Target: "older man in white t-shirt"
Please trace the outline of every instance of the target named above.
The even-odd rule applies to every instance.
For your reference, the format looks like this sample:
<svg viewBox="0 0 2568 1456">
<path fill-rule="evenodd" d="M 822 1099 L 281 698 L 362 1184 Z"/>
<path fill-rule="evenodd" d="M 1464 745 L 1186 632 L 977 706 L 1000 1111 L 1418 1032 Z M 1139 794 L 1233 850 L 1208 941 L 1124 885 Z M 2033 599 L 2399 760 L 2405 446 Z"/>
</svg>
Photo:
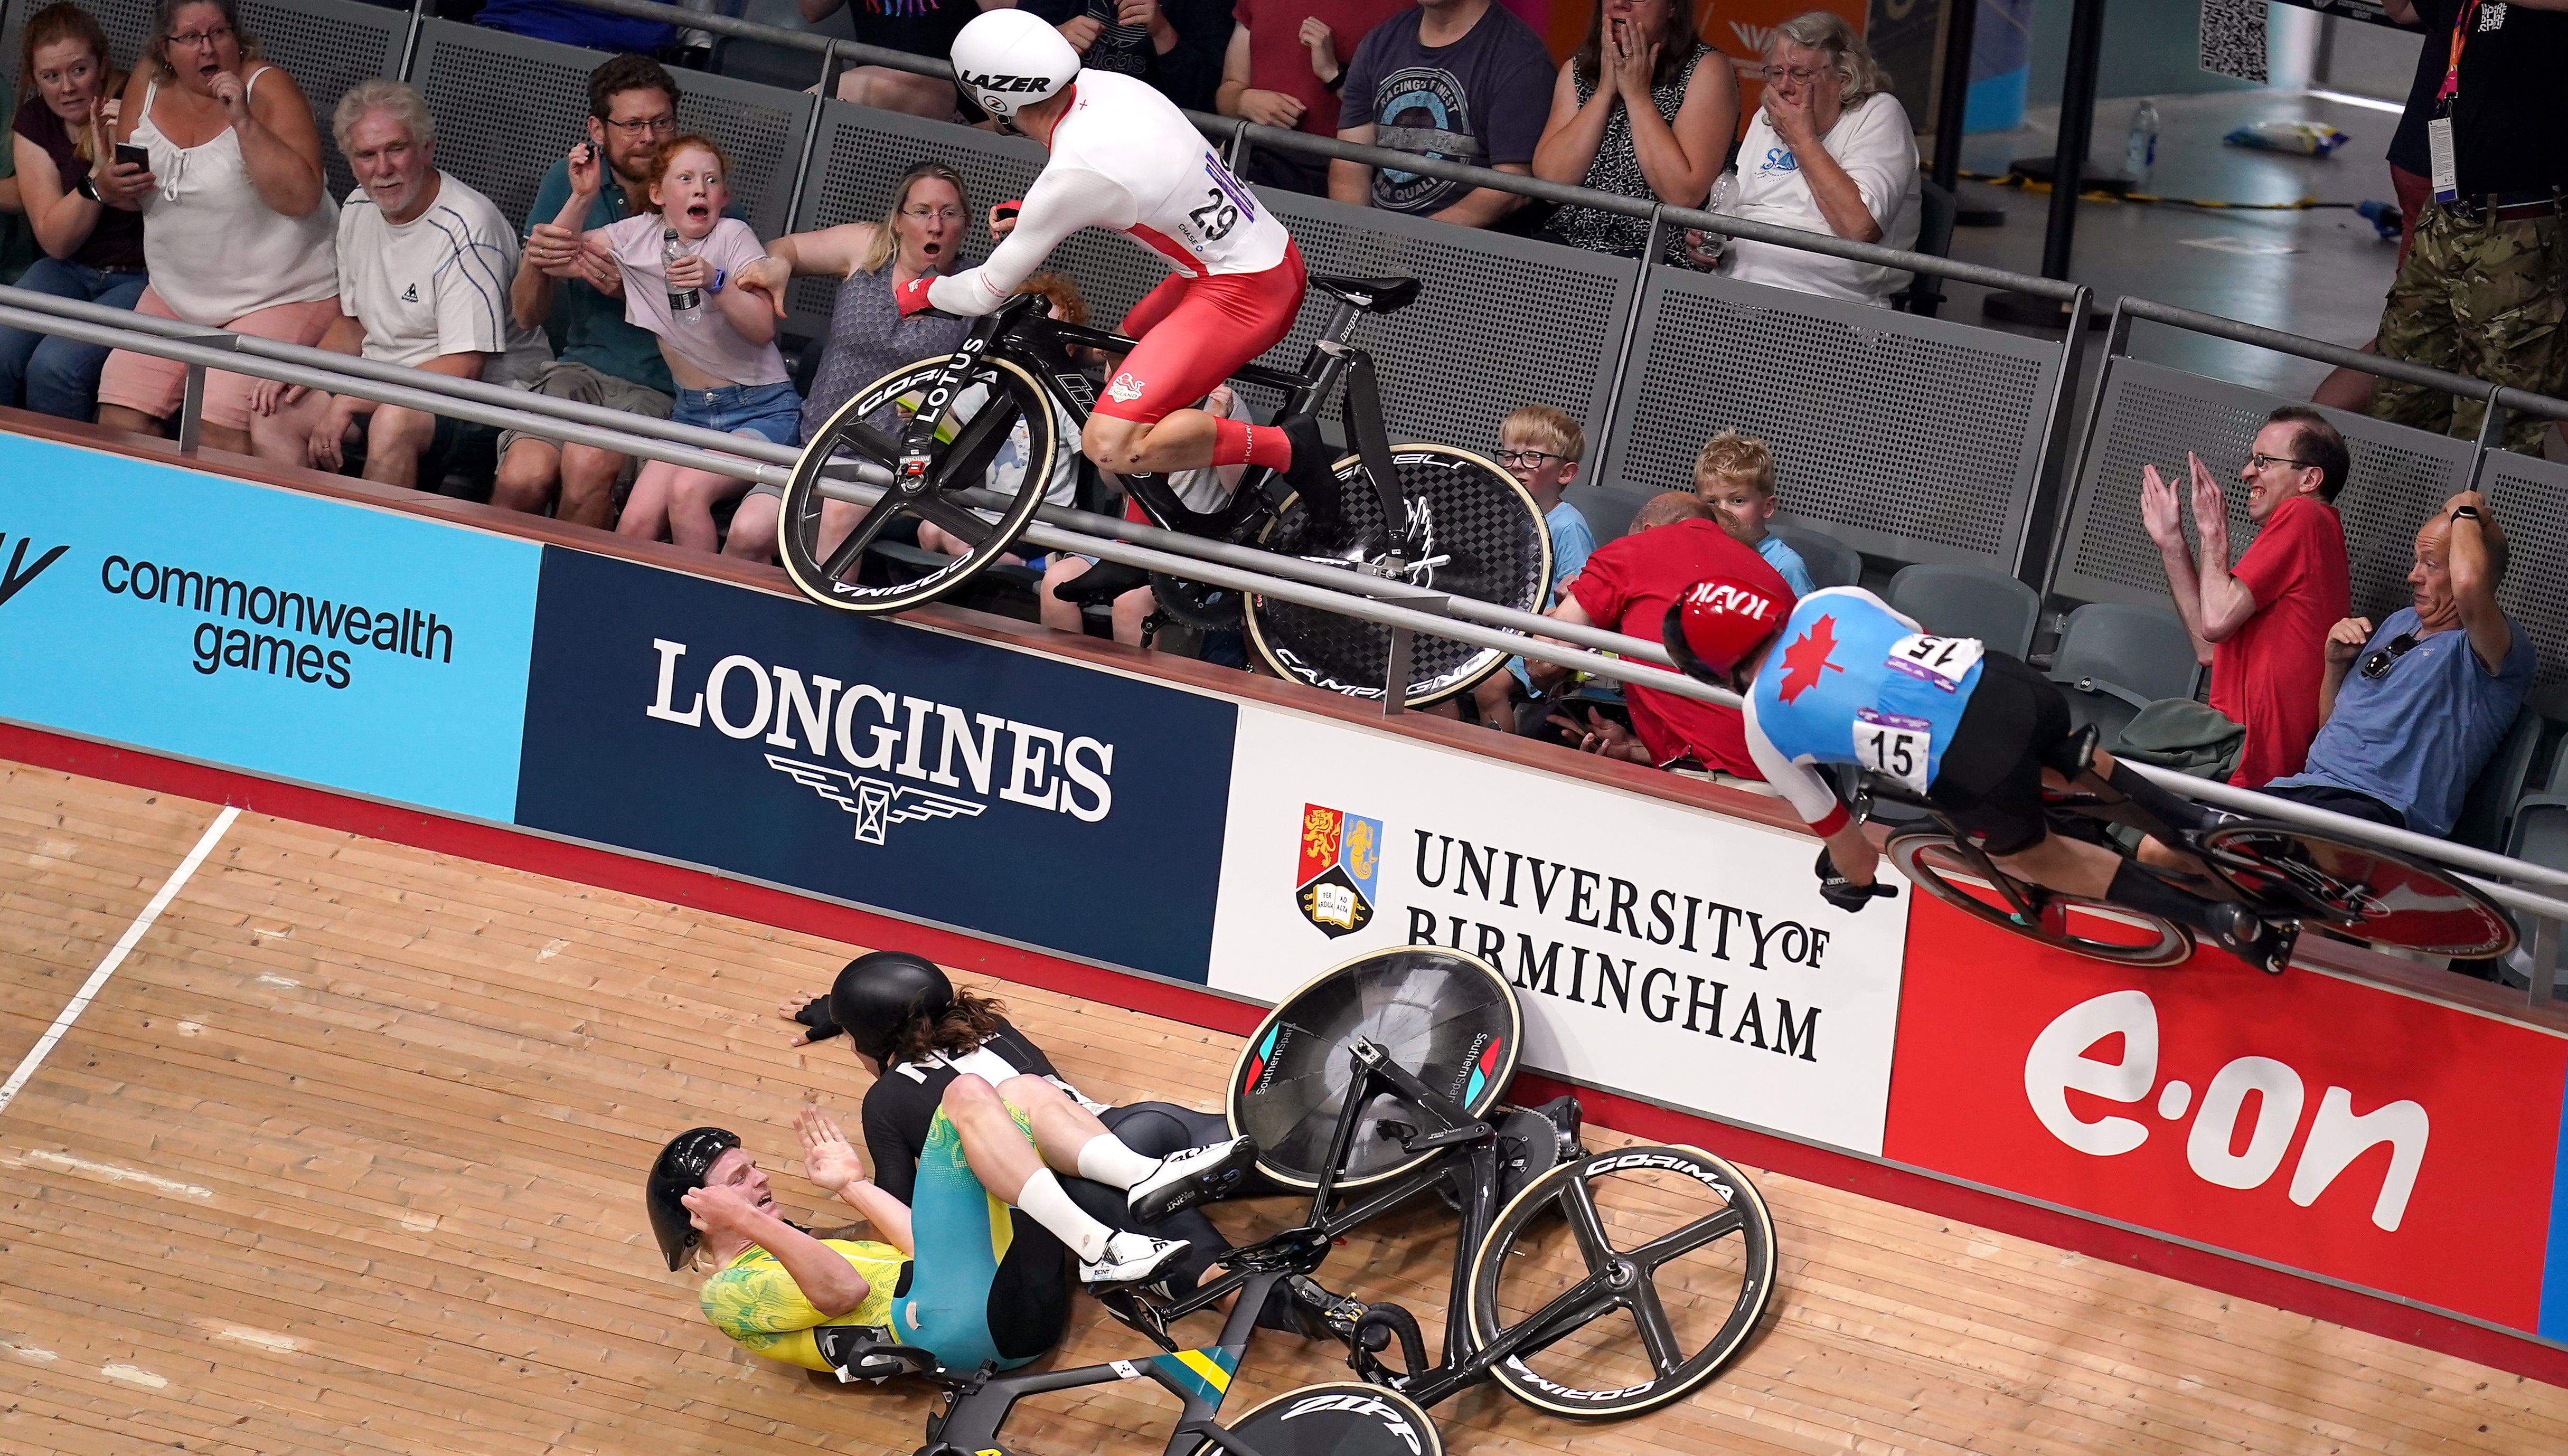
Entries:
<svg viewBox="0 0 2568 1456">
<path fill-rule="evenodd" d="M 435 121 L 416 92 L 402 83 L 375 79 L 350 90 L 337 107 L 334 132 L 359 184 L 339 214 L 337 237 L 340 317 L 320 342 L 321 348 L 453 377 L 507 383 L 529 379 L 550 355 L 541 330 L 516 328 L 508 311 L 508 289 L 520 252 L 516 231 L 486 196 L 434 166 Z M 362 429 L 365 479 L 416 486 L 424 459 L 448 454 L 460 423 L 425 412 L 268 382 L 252 395 L 252 447 L 264 458 L 338 471 L 357 430 Z"/>
<path fill-rule="evenodd" d="M 1738 154 L 1738 194 L 1727 211 L 1752 220 L 1896 248 L 1914 248 L 1920 225 L 1920 189 L 1916 145 L 1909 121 L 1862 40 L 1840 16 L 1814 10 L 1777 27 L 1768 42 L 1765 101 L 1748 126 Z M 1777 245 L 1733 238 L 1721 260 L 1726 274 L 1744 281 L 1879 305 L 1911 276 L 1901 271 Z M 1703 234 L 1689 232 L 1689 247 L 1698 261 L 1711 263 L 1713 254 Z"/>
</svg>

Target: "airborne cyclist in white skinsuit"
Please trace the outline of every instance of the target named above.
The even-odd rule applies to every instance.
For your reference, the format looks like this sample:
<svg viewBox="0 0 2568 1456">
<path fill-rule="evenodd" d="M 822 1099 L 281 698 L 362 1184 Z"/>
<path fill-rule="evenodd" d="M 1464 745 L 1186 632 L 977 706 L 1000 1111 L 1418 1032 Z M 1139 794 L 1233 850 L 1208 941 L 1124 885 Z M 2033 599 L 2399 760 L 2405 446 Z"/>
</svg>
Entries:
<svg viewBox="0 0 2568 1456">
<path fill-rule="evenodd" d="M 1284 337 L 1295 319 L 1307 279 L 1302 259 L 1287 229 L 1228 169 L 1177 108 L 1145 83 L 1120 74 L 1082 71 L 1079 56 L 1052 26 L 1024 10 L 1000 9 L 980 14 L 958 34 L 951 54 L 959 87 L 986 111 L 1050 148 L 1051 156 L 1011 223 L 994 207 L 990 230 L 1003 239 L 986 263 L 951 276 L 917 279 L 898 290 L 899 309 L 979 316 L 997 310 L 1065 237 L 1087 225 L 1124 232 L 1166 259 L 1176 271 L 1125 314 L 1124 332 L 1139 341 L 1111 380 L 1082 433 L 1082 449 L 1102 468 L 1122 474 L 1170 472 L 1210 465 L 1260 465 L 1282 470 L 1308 500 L 1328 481 L 1330 460 L 1315 424 L 1307 415 L 1269 428 L 1221 418 L 1190 406 Z"/>
</svg>

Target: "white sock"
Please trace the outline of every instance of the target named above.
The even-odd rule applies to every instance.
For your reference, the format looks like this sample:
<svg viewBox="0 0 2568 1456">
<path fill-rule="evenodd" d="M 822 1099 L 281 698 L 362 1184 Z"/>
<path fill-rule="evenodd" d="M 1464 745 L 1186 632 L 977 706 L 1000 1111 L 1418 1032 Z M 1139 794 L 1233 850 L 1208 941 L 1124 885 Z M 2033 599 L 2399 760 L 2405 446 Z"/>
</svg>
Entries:
<svg viewBox="0 0 2568 1456">
<path fill-rule="evenodd" d="M 1027 1180 L 1016 1201 L 1016 1205 L 1061 1240 L 1076 1253 L 1083 1263 L 1092 1263 L 1102 1257 L 1114 1232 L 1079 1208 L 1062 1187 L 1053 1171 L 1047 1168 L 1039 1170 Z"/>
<path fill-rule="evenodd" d="M 1121 1189 L 1129 1189 L 1156 1171 L 1161 1160 L 1144 1156 L 1128 1148 L 1113 1133 L 1107 1132 L 1089 1140 L 1079 1151 L 1075 1165 L 1080 1176 Z"/>
</svg>

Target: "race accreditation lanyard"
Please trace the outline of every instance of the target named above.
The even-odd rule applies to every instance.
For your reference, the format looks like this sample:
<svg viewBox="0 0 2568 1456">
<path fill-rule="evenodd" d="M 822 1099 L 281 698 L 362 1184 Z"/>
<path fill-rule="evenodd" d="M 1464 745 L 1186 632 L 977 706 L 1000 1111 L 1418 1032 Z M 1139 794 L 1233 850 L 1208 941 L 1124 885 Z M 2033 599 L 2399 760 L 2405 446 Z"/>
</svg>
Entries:
<svg viewBox="0 0 2568 1456">
<path fill-rule="evenodd" d="M 2458 87 L 2458 72 L 2464 45 L 2479 16 L 2482 0 L 2469 0 L 2456 18 L 2450 40 L 2446 73 L 2436 94 L 2436 115 L 2427 122 L 2427 141 L 2432 201 L 2449 204 L 2459 199 L 2457 180 L 2452 119 Z"/>
</svg>

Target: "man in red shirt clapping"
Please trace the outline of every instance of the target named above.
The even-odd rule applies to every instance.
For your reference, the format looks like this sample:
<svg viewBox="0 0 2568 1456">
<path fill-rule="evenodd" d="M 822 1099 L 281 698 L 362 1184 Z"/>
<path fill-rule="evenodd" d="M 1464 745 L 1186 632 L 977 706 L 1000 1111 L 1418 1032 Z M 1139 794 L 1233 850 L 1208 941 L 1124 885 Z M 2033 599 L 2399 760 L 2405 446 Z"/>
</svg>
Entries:
<svg viewBox="0 0 2568 1456">
<path fill-rule="evenodd" d="M 2247 513 L 2259 534 L 2233 568 L 2229 563 L 2227 510 L 2222 488 L 2197 456 L 2188 453 L 2198 548 L 2188 555 L 2176 491 L 2151 465 L 2143 465 L 2141 501 L 2144 526 L 2159 548 L 2174 600 L 2201 661 L 2212 667 L 2210 706 L 2247 729 L 2241 757 L 2230 783 L 2251 788 L 2299 772 L 2321 722 L 2319 696 L 2329 630 L 2351 611 L 2349 571 L 2343 528 L 2333 503 L 2351 466 L 2342 435 L 2315 410 L 2293 405 L 2275 411 L 2257 435 L 2238 477 L 2247 487 Z"/>
</svg>

